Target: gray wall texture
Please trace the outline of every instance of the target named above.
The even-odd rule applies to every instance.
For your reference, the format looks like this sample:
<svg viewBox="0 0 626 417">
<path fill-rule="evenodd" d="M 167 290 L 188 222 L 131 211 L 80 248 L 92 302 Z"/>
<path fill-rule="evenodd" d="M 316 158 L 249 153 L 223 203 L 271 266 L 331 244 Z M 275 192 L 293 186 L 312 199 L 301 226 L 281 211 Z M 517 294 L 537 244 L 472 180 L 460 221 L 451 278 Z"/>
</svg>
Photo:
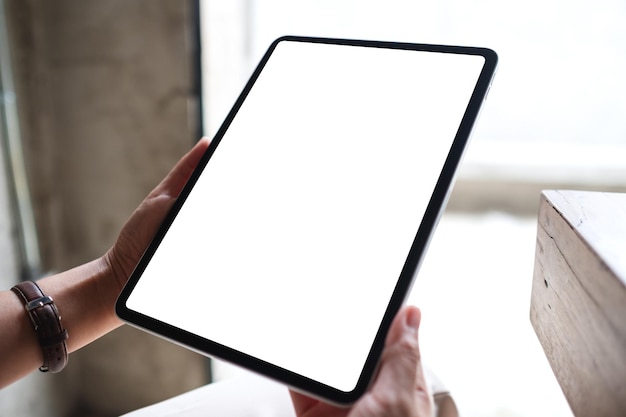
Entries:
<svg viewBox="0 0 626 417">
<path fill-rule="evenodd" d="M 15 83 L 24 151 L 44 269 L 51 272 L 64 270 L 98 257 L 110 247 L 128 216 L 197 138 L 198 94 L 193 84 L 192 64 L 196 50 L 192 33 L 194 19 L 192 1 L 148 0 L 5 0 L 11 41 Z M 144 333 L 125 326 L 71 356 L 68 368 L 59 375 L 36 374 L 17 386 L 0 392 L 0 403 L 7 404 L 11 396 L 38 392 L 40 408 L 50 404 L 54 410 L 16 409 L 9 415 L 116 415 L 188 390 L 206 382 L 208 365 L 205 358 Z M 6 235 L 4 218 L 0 232 Z M 62 400 L 45 400 L 56 397 Z"/>
</svg>

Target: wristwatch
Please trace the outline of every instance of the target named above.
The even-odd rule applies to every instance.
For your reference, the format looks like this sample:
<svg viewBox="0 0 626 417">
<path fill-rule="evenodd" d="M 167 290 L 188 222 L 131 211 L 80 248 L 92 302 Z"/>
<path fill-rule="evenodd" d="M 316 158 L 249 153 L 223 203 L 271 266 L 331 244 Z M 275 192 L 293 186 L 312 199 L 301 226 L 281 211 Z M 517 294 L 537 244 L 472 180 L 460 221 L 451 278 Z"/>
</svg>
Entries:
<svg viewBox="0 0 626 417">
<path fill-rule="evenodd" d="M 39 286 L 34 281 L 23 281 L 10 289 L 21 298 L 23 302 L 27 313 L 32 323 L 42 350 L 43 356 L 43 363 L 39 370 L 43 372 L 50 372 L 54 373 L 59 372 L 65 367 L 68 361 L 67 345 L 68 333 L 63 327 L 61 323 L 61 317 L 52 297 L 44 295 Z"/>
</svg>

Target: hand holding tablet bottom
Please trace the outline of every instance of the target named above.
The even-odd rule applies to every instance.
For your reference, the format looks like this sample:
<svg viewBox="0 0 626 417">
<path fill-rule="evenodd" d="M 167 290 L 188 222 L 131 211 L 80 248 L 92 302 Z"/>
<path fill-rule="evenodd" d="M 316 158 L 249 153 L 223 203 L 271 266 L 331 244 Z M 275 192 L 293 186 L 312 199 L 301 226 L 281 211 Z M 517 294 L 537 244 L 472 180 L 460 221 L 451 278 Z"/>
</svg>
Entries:
<svg viewBox="0 0 626 417">
<path fill-rule="evenodd" d="M 277 40 L 267 52 L 133 272 L 116 305 L 117 314 L 127 322 L 202 353 L 229 361 L 284 383 L 298 391 L 339 404 L 351 404 L 366 393 L 378 367 L 389 330 L 408 293 L 449 192 L 458 164 L 495 70 L 497 58 L 493 51 L 478 48 L 288 37 Z M 190 301 L 188 289 L 193 288 L 199 299 Z"/>
<path fill-rule="evenodd" d="M 395 318 L 390 330 L 383 353 L 380 371 L 368 392 L 351 408 L 339 408 L 335 406 L 291 391 L 291 395 L 295 410 L 297 416 L 315 417 L 320 416 L 345 416 L 356 417 L 365 416 L 406 417 L 429 417 L 433 415 L 433 402 L 424 375 L 418 343 L 418 332 L 420 321 L 420 311 L 414 307 L 404 307 Z"/>
</svg>

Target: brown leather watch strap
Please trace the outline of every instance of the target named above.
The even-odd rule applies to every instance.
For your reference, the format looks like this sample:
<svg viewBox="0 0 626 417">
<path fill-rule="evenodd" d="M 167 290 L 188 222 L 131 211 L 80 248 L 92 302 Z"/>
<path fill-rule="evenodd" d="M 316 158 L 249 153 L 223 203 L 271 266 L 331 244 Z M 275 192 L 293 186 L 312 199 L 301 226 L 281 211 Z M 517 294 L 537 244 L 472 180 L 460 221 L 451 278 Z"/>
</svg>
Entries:
<svg viewBox="0 0 626 417">
<path fill-rule="evenodd" d="M 60 372 L 67 364 L 68 358 L 66 341 L 68 337 L 68 332 L 63 327 L 61 323 L 61 318 L 52 298 L 48 296 L 45 296 L 37 284 L 31 281 L 25 281 L 14 286 L 11 290 L 21 298 L 24 304 L 38 338 L 43 354 L 43 363 L 39 370 L 43 372 Z"/>
</svg>

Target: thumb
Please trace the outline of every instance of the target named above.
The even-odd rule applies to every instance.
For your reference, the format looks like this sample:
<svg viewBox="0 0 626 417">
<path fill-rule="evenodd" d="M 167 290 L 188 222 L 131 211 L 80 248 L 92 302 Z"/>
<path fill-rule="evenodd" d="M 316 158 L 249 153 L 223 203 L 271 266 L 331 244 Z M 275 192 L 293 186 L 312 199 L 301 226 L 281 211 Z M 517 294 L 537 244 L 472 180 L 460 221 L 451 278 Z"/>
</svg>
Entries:
<svg viewBox="0 0 626 417">
<path fill-rule="evenodd" d="M 378 386 L 387 391 L 391 387 L 398 393 L 415 396 L 416 392 L 428 395 L 427 388 L 424 378 L 418 341 L 418 332 L 421 319 L 421 311 L 416 307 L 404 307 L 397 315 L 390 329 L 387 339 L 381 362 L 380 372 L 374 384 L 373 391 L 377 391 Z"/>
<path fill-rule="evenodd" d="M 210 144 L 210 140 L 206 137 L 202 137 L 191 150 L 181 158 L 175 166 L 154 190 L 150 193 L 149 197 L 153 197 L 161 195 L 171 197 L 175 200 L 193 172 Z"/>
</svg>

